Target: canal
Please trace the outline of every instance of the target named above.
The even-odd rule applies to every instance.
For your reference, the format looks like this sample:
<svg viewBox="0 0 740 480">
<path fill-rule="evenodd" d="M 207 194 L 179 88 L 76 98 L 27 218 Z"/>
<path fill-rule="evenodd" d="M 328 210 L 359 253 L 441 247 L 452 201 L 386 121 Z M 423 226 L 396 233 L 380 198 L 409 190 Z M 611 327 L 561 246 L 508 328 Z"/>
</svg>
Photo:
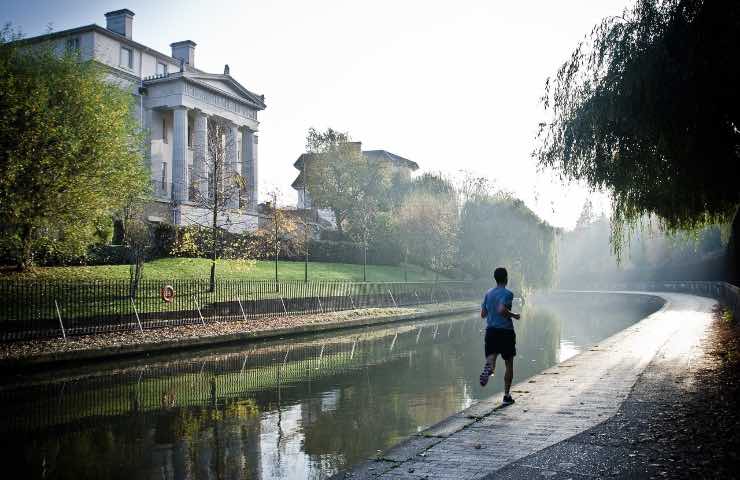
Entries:
<svg viewBox="0 0 740 480">
<path fill-rule="evenodd" d="M 105 364 L 96 368 L 5 380 L 0 390 L 0 452 L 5 472 L 18 472 L 22 478 L 150 478 L 201 479 L 224 478 L 283 479 L 323 478 L 373 455 L 483 398 L 502 392 L 502 375 L 497 375 L 486 388 L 479 387 L 478 378 L 482 364 L 482 319 L 470 314 L 301 337 Z M 615 294 L 560 294 L 534 297 L 525 305 L 517 330 L 516 383 L 574 355 L 659 309 L 662 303 L 653 297 Z"/>
</svg>

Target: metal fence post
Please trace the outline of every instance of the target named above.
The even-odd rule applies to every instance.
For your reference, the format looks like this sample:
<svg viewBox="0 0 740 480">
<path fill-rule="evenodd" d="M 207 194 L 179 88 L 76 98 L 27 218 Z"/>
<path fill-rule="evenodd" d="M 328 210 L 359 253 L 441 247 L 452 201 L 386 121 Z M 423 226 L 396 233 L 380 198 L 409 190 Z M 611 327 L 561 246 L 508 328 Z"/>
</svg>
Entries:
<svg viewBox="0 0 740 480">
<path fill-rule="evenodd" d="M 288 314 L 286 306 L 284 301 L 282 295 L 279 295 L 282 305 L 284 312 L 284 313 L 287 317 Z"/>
<path fill-rule="evenodd" d="M 62 333 L 64 341 L 66 342 L 67 341 L 65 329 L 63 324 L 61 315 L 59 307 L 56 298 L 54 301 L 57 314 Z"/>
<path fill-rule="evenodd" d="M 241 301 L 240 298 L 237 298 L 238 303 L 240 307 L 241 312 L 245 322 L 247 321 L 247 319 L 246 314 Z"/>
<path fill-rule="evenodd" d="M 135 314 L 140 331 L 143 335 L 143 330 L 139 315 L 134 301 L 133 298 L 129 297 Z"/>
<path fill-rule="evenodd" d="M 205 324 L 203 316 L 201 312 L 197 299 L 194 299 L 194 300 L 202 325 L 205 326 Z"/>
<path fill-rule="evenodd" d="M 396 303 L 395 299 L 390 290 L 390 288 L 387 288 L 387 290 L 391 298 L 393 303 L 396 308 L 398 307 L 397 302 Z"/>
</svg>

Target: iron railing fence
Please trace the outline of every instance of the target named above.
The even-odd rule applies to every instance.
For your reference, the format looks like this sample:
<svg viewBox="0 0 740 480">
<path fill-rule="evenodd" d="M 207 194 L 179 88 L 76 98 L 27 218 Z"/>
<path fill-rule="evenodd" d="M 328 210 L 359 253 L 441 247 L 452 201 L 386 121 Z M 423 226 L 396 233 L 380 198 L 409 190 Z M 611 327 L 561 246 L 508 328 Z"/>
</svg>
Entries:
<svg viewBox="0 0 740 480">
<path fill-rule="evenodd" d="M 589 286 L 589 290 L 621 290 L 628 291 L 671 292 L 688 293 L 717 299 L 731 311 L 736 319 L 740 308 L 740 287 L 731 284 L 723 281 L 644 281 L 640 282 L 619 283 L 607 282 L 600 284 L 593 284 Z"/>
<path fill-rule="evenodd" d="M 89 282 L 64 282 L 0 281 L 0 341 L 8 341 L 78 335 L 225 321 L 246 321 L 268 316 L 310 314 L 374 307 L 411 306 L 481 298 L 487 286 L 473 282 L 401 282 L 283 281 L 219 280 L 211 290 L 208 280 L 142 280 L 133 296 L 130 282 L 123 280 Z M 162 299 L 161 289 L 171 285 L 175 296 L 168 303 Z"/>
</svg>

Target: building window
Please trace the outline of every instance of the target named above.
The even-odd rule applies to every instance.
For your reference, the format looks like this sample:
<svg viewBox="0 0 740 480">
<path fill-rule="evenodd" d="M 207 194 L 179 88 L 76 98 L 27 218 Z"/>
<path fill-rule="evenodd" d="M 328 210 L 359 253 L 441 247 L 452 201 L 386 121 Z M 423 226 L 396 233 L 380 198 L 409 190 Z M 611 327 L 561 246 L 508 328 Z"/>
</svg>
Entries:
<svg viewBox="0 0 740 480">
<path fill-rule="evenodd" d="M 80 48 L 80 41 L 79 37 L 71 37 L 66 40 L 66 51 L 69 53 L 78 53 Z"/>
<path fill-rule="evenodd" d="M 157 62 L 156 69 L 156 75 L 167 75 L 168 73 L 168 68 L 167 64 L 161 62 Z"/>
<path fill-rule="evenodd" d="M 120 66 L 130 69 L 133 69 L 133 53 L 131 49 L 126 47 L 121 47 L 120 54 Z"/>
<path fill-rule="evenodd" d="M 166 120 L 164 117 L 162 120 L 162 139 L 164 143 L 168 143 L 167 131 L 167 127 Z"/>
<path fill-rule="evenodd" d="M 188 126 L 187 133 L 188 137 L 187 138 L 187 143 L 189 148 L 192 148 L 192 133 L 193 129 L 192 125 L 189 124 Z"/>
<path fill-rule="evenodd" d="M 167 162 L 162 162 L 161 175 L 161 187 L 162 191 L 166 196 L 167 188 Z"/>
</svg>

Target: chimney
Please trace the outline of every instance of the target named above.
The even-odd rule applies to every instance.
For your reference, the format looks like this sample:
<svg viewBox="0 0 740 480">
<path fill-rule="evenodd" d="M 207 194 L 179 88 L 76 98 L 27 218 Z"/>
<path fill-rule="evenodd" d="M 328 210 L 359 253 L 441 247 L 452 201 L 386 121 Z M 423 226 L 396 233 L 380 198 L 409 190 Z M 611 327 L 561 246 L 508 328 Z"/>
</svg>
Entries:
<svg viewBox="0 0 740 480">
<path fill-rule="evenodd" d="M 106 25 L 107 29 L 124 36 L 130 40 L 132 36 L 133 18 L 134 14 L 131 10 L 125 9 L 112 11 L 105 14 L 106 18 Z"/>
<path fill-rule="evenodd" d="M 176 42 L 171 44 L 172 53 L 172 57 L 180 60 L 189 66 L 194 67 L 194 51 L 196 43 L 190 40 L 186 40 L 184 41 Z"/>
<path fill-rule="evenodd" d="M 353 153 L 353 154 L 360 155 L 361 153 L 361 142 L 359 141 L 351 141 L 347 143 L 349 150 L 349 151 Z"/>
</svg>

